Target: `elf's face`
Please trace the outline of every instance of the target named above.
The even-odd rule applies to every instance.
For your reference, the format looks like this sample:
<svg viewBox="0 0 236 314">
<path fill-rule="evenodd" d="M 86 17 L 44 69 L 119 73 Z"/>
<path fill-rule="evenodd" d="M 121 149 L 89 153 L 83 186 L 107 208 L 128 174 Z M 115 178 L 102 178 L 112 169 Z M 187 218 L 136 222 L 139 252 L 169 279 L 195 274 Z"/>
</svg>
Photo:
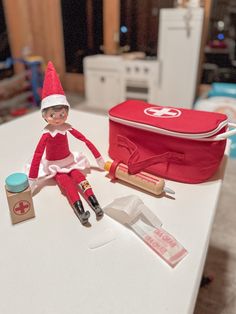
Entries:
<svg viewBox="0 0 236 314">
<path fill-rule="evenodd" d="M 44 119 L 46 120 L 48 124 L 55 125 L 60 125 L 64 123 L 67 120 L 68 114 L 67 110 L 64 108 L 63 108 L 59 110 L 54 110 L 53 107 L 51 108 L 49 108 L 44 115 Z"/>
</svg>

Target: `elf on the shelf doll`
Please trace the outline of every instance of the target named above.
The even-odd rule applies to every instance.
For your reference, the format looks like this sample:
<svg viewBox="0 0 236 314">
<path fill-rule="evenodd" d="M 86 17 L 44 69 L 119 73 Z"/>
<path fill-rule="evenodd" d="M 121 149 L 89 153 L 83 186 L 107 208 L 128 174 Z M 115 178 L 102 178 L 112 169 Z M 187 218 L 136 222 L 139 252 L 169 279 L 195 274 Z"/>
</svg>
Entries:
<svg viewBox="0 0 236 314">
<path fill-rule="evenodd" d="M 82 224 L 86 224 L 90 216 L 90 211 L 85 211 L 78 192 L 78 186 L 84 195 L 87 201 L 98 217 L 102 216 L 103 212 L 95 196 L 91 187 L 84 174 L 80 171 L 89 167 L 89 163 L 86 157 L 82 154 L 71 153 L 69 149 L 67 134 L 70 134 L 76 138 L 84 142 L 93 154 L 99 167 L 103 169 L 104 165 L 104 161 L 96 147 L 82 134 L 66 122 L 70 106 L 68 102 L 52 62 L 49 62 L 46 70 L 42 94 L 41 108 L 42 116 L 48 124 L 44 129 L 43 133 L 34 153 L 29 172 L 29 181 L 33 190 L 37 184 L 37 180 L 39 176 L 39 169 L 43 174 L 43 178 L 54 178 L 56 182 L 62 191 L 67 197 L 77 216 L 80 220 Z"/>
</svg>

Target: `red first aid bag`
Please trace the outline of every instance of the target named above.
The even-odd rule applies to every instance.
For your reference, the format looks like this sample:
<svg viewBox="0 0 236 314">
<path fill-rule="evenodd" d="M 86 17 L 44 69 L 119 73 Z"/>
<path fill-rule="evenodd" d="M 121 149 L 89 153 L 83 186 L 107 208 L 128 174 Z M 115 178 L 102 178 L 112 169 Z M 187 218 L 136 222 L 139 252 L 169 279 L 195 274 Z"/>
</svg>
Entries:
<svg viewBox="0 0 236 314">
<path fill-rule="evenodd" d="M 215 173 L 223 157 L 226 143 L 226 138 L 236 133 L 236 125 L 228 123 L 227 116 L 220 113 L 192 110 L 180 108 L 156 106 L 137 100 L 129 100 L 118 105 L 110 109 L 109 114 L 109 155 L 114 160 L 125 163 L 128 167 L 130 175 L 142 171 L 146 171 L 161 177 L 181 182 L 192 183 L 197 183 L 205 181 Z M 233 126 L 234 130 L 228 131 L 228 126 Z"/>
</svg>

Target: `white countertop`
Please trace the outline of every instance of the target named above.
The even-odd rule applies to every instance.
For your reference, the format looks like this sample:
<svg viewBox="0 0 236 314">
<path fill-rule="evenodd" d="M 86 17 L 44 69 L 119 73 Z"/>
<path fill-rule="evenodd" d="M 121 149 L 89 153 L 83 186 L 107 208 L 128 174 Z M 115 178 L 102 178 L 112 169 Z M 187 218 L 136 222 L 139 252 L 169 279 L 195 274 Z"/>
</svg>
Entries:
<svg viewBox="0 0 236 314">
<path fill-rule="evenodd" d="M 215 178 L 206 183 L 191 185 L 168 181 L 167 186 L 176 191 L 175 197 L 155 197 L 120 183 L 111 183 L 104 172 L 92 168 L 88 178 L 101 205 L 105 206 L 118 197 L 133 194 L 139 196 L 143 201 L 163 222 L 163 228 L 171 234 L 190 252 L 173 270 L 131 231 L 107 216 L 98 222 L 91 211 L 91 227 L 87 228 L 82 226 L 57 186 L 51 181 L 49 186 L 44 187 L 34 198 L 36 218 L 13 226 L 11 223 L 4 186 L 4 180 L 11 173 L 21 171 L 24 164 L 31 157 L 45 124 L 39 111 L 0 126 L 1 149 L 0 158 L 1 162 L 0 171 L 1 184 L 0 193 L 0 313 L 7 314 L 154 314 L 180 314 L 193 313 L 206 255 L 213 221 L 222 182 L 226 157 Z M 105 159 L 109 159 L 107 154 L 108 148 L 108 118 L 94 114 L 71 110 L 68 121 L 94 143 Z M 89 248 L 89 243 L 108 229 L 112 229 L 116 239 L 104 246 L 93 250 Z M 69 137 L 71 150 L 84 151 L 91 162 L 92 166 L 96 166 L 95 160 L 85 145 L 72 137 Z M 90 209 L 84 200 L 85 207 Z"/>
</svg>

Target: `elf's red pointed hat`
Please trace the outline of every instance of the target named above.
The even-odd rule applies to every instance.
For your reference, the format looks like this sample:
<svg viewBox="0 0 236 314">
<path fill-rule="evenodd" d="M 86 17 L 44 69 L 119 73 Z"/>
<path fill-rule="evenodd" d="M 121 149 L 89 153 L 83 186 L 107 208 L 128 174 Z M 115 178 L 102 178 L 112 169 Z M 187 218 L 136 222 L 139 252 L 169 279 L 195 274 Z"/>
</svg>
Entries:
<svg viewBox="0 0 236 314">
<path fill-rule="evenodd" d="M 49 61 L 47 67 L 44 80 L 42 92 L 41 110 L 45 109 L 52 106 L 65 105 L 69 107 L 70 107 L 69 103 L 67 101 L 63 88 L 62 88 L 60 80 L 53 65 L 51 61 Z"/>
</svg>

